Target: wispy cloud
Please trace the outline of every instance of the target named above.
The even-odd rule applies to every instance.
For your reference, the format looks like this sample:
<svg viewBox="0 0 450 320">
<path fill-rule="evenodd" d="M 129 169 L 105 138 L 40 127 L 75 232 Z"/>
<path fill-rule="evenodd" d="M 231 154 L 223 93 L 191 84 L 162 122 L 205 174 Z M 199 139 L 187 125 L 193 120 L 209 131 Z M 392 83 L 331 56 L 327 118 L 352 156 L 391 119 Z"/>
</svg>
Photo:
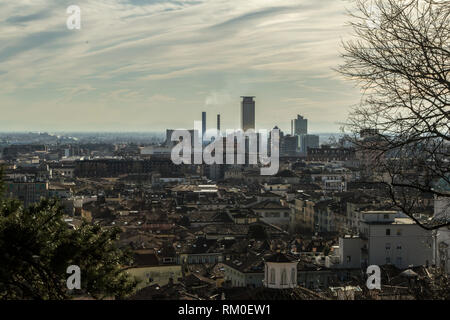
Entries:
<svg viewBox="0 0 450 320">
<path fill-rule="evenodd" d="M 115 123 L 142 129 L 188 126 L 205 105 L 222 114 L 223 124 L 233 126 L 238 120 L 239 96 L 249 94 L 258 96 L 257 122 L 261 126 L 286 125 L 295 114 L 308 112 L 306 101 L 322 108 L 335 108 L 340 118 L 344 118 L 347 106 L 358 100 L 358 92 L 343 82 L 332 70 L 339 62 L 338 49 L 340 38 L 346 37 L 344 1 L 334 0 L 172 0 L 80 0 L 76 3 L 81 7 L 82 30 L 66 30 L 66 8 L 73 1 L 59 0 L 17 0 L 2 4 L 0 28 L 0 102 L 6 109 L 12 127 L 37 127 L 45 122 L 50 128 L 62 118 L 61 108 L 68 112 L 82 108 L 94 128 L 105 128 Z M 322 114 L 321 123 L 335 123 L 334 112 Z M 20 112 L 27 108 L 40 108 L 50 113 L 43 115 Z M 70 124 L 76 129 L 82 120 L 73 117 Z M 333 94 L 339 97 L 331 104 Z M 206 92 L 203 96 L 196 94 L 200 91 Z"/>
</svg>

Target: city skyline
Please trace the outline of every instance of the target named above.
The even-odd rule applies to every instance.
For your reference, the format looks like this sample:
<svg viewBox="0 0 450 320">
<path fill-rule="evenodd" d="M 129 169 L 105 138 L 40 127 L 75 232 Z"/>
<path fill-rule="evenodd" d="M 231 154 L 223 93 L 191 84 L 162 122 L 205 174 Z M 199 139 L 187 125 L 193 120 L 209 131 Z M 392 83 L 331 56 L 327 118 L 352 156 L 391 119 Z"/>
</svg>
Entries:
<svg viewBox="0 0 450 320">
<path fill-rule="evenodd" d="M 161 131 L 170 127 L 186 127 L 196 119 L 201 111 L 222 115 L 222 128 L 239 128 L 239 97 L 245 95 L 257 96 L 256 125 L 261 128 L 271 128 L 277 125 L 285 132 L 289 131 L 290 121 L 297 113 L 305 115 L 311 122 L 311 132 L 338 132 L 341 122 L 345 121 L 348 108 L 359 101 L 359 91 L 343 80 L 331 69 L 338 65 L 340 39 L 348 36 L 346 9 L 348 4 L 340 1 L 278 1 L 248 1 L 244 4 L 233 1 L 113 1 L 108 5 L 88 0 L 76 3 L 81 9 L 81 30 L 67 30 L 66 25 L 68 1 L 37 1 L 30 4 L 22 1 L 2 4 L 2 10 L 8 18 L 0 22 L 3 45 L 0 49 L 0 100 L 3 114 L 0 124 L 2 131 L 113 131 L 130 132 Z"/>
<path fill-rule="evenodd" d="M 282 310 L 294 314 L 308 305 L 323 315 L 316 302 L 333 303 L 329 314 L 339 312 L 334 301 L 361 302 L 450 300 L 450 74 L 450 0 L 76 0 L 20 0 L 0 2 L 0 104 L 0 301 L 77 301 L 77 311 L 83 313 L 82 301 L 103 300 L 116 315 L 115 301 L 121 301 L 119 308 L 133 300 L 143 301 L 146 311 L 160 308 L 164 317 L 219 319 L 224 316 L 280 318 Z M 12 312 L 25 309 L 13 302 Z"/>
</svg>

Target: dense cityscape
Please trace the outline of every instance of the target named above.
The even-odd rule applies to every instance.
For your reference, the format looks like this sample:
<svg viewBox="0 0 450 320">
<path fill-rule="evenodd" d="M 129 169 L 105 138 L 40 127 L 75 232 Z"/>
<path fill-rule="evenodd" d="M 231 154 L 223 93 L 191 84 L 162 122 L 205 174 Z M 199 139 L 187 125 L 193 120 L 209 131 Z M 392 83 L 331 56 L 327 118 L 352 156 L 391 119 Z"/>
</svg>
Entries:
<svg viewBox="0 0 450 320">
<path fill-rule="evenodd" d="M 0 1 L 0 241 L 0 309 L 19 318 L 24 311 L 40 317 L 39 307 L 46 306 L 58 318 L 91 316 L 128 318 L 140 314 L 146 317 L 188 319 L 262 318 L 365 316 L 403 318 L 420 310 L 437 313 L 440 306 L 448 316 L 450 283 L 450 0 L 81 0 Z"/>
<path fill-rule="evenodd" d="M 449 206 L 444 199 L 425 195 L 419 200 L 423 204 L 417 222 L 383 198 L 382 186 L 365 182 L 371 176 L 369 159 L 344 137 L 319 144 L 319 135 L 308 134 L 308 120 L 299 114 L 292 122 L 290 134 L 280 133 L 280 164 L 276 175 L 261 176 L 256 164 L 173 164 L 171 157 L 173 129 L 168 129 L 165 140 L 158 142 L 163 134 L 128 134 L 119 139 L 112 134 L 109 139 L 87 134 L 81 137 L 41 133 L 2 133 L 0 146 L 6 196 L 22 201 L 25 207 L 36 205 L 43 198 L 57 199 L 64 210 L 64 220 L 70 228 L 76 229 L 85 221 L 108 228 L 119 227 L 121 231 L 117 244 L 120 248 L 133 250 L 133 263 L 126 266 L 126 272 L 138 280 L 137 289 L 129 299 L 185 299 L 190 300 L 249 299 L 400 299 L 433 298 L 436 290 L 434 282 L 440 269 L 450 273 L 449 256 L 449 231 L 445 226 L 437 232 L 422 228 L 418 223 L 427 223 L 445 213 Z M 258 111 L 254 97 L 243 97 L 239 114 L 243 130 L 255 129 L 255 115 Z M 381 290 L 368 290 L 366 283 L 366 269 L 371 265 L 380 266 L 382 274 Z M 376 131 L 367 130 L 360 133 L 359 141 L 373 141 Z M 207 129 L 207 112 L 202 112 L 202 133 Z M 220 131 L 220 115 L 216 115 L 216 128 Z"/>
</svg>

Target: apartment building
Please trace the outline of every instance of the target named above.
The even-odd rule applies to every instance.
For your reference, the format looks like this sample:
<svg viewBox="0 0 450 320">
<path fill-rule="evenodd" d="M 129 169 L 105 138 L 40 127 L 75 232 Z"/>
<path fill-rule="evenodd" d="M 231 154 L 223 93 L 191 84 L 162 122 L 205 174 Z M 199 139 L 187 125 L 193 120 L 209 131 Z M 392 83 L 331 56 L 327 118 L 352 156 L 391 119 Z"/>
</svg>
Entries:
<svg viewBox="0 0 450 320">
<path fill-rule="evenodd" d="M 383 265 L 390 264 L 402 269 L 412 266 L 428 265 L 432 263 L 433 253 L 433 239 L 432 232 L 424 229 L 419 226 L 410 218 L 396 211 L 364 211 L 362 215 L 359 228 L 359 235 L 355 236 L 347 236 L 339 238 L 339 247 L 327 261 L 328 267 L 343 268 L 364 268 L 370 265 Z"/>
</svg>

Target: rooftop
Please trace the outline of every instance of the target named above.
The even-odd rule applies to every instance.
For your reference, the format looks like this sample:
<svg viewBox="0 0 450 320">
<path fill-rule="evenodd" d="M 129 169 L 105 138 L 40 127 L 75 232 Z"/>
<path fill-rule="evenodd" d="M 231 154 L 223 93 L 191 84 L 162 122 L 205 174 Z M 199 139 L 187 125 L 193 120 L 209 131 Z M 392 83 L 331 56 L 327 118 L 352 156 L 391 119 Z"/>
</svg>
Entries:
<svg viewBox="0 0 450 320">
<path fill-rule="evenodd" d="M 265 259 L 266 262 L 270 262 L 281 263 L 292 262 L 296 259 L 291 258 L 284 254 L 279 252 L 276 253 L 270 256 Z"/>
</svg>

